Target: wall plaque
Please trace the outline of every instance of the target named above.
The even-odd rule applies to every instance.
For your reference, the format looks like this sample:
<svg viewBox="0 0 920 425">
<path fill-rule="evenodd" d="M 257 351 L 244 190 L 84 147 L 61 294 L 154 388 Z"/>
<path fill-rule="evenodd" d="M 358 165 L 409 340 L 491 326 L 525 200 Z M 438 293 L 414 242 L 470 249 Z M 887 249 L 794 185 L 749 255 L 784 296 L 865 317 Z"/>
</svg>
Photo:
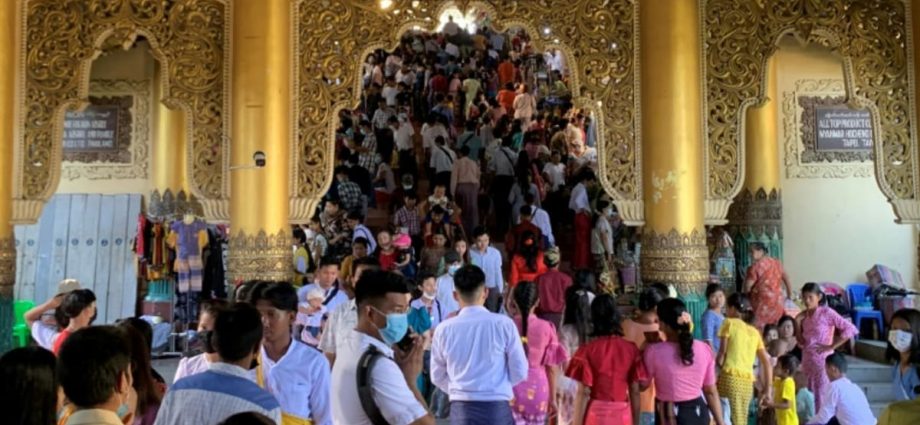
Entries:
<svg viewBox="0 0 920 425">
<path fill-rule="evenodd" d="M 131 109 L 134 103 L 133 95 L 126 96 L 90 97 L 90 104 L 83 111 L 68 111 L 65 116 L 63 136 L 63 152 L 65 161 L 88 163 L 102 162 L 127 164 L 132 162 L 131 146 L 132 142 L 132 118 Z"/>
<path fill-rule="evenodd" d="M 831 106 L 815 105 L 816 133 L 816 143 L 815 148 L 819 151 L 872 151 L 872 127 L 870 111 L 863 109 L 851 109 L 845 106 Z"/>
<path fill-rule="evenodd" d="M 800 130 L 801 145 L 800 160 L 801 164 L 816 163 L 832 163 L 865 162 L 873 160 L 873 132 L 869 110 L 847 108 L 844 96 L 798 96 L 797 101 L 801 111 Z"/>
</svg>

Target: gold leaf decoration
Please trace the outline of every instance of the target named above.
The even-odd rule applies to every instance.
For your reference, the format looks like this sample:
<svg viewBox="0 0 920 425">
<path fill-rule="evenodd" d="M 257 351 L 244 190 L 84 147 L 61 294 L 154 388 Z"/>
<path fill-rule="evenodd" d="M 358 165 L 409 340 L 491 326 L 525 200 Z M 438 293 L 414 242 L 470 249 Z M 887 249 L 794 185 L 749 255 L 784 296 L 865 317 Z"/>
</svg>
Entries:
<svg viewBox="0 0 920 425">
<path fill-rule="evenodd" d="M 12 299 L 16 273 L 16 261 L 17 257 L 14 236 L 7 238 L 0 238 L 0 298 Z"/>
<path fill-rule="evenodd" d="M 232 236 L 229 241 L 228 266 L 228 276 L 231 282 L 252 280 L 285 281 L 290 282 L 293 272 L 293 257 L 291 249 L 293 238 L 289 230 L 281 229 L 277 234 L 271 235 L 262 230 L 257 234 L 249 235 L 241 231 Z"/>
<path fill-rule="evenodd" d="M 702 293 L 709 278 L 709 266 L 707 242 L 705 232 L 694 230 L 689 233 L 681 233 L 673 229 L 665 234 L 659 234 L 649 229 L 643 235 L 643 240 L 641 248 L 641 265 L 642 281 L 648 283 L 657 282 L 676 285 L 681 293 L 693 292 Z"/>
</svg>

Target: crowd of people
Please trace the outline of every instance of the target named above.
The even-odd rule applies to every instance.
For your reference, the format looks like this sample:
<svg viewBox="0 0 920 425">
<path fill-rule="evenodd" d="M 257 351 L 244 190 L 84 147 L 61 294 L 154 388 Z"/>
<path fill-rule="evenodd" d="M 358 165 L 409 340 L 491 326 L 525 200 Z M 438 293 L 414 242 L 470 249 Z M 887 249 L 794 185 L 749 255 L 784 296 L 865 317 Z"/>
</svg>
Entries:
<svg viewBox="0 0 920 425">
<path fill-rule="evenodd" d="M 752 411 L 762 423 L 863 425 L 876 423 L 863 391 L 846 378 L 847 360 L 839 351 L 857 332 L 855 326 L 822 303 L 822 288 L 809 282 L 800 291 L 806 309 L 794 316 L 784 315 L 784 299 L 794 297 L 790 280 L 758 244 L 743 291 L 727 294 L 719 284 L 706 289 L 709 308 L 696 324 L 684 302 L 665 284 L 648 285 L 629 295 L 617 284 L 616 255 L 625 233 L 614 206 L 597 184 L 595 128 L 587 114 L 571 107 L 564 56 L 559 51 L 535 52 L 526 32 L 496 33 L 485 27 L 470 35 L 451 20 L 439 34 L 408 33 L 394 52 L 376 52 L 367 59 L 363 75 L 365 91 L 360 109 L 342 112 L 337 136 L 335 181 L 309 225 L 293 229 L 297 244 L 291 282 L 245 282 L 238 285 L 231 300 L 211 300 L 202 304 L 197 324 L 201 352 L 183 359 L 169 382 L 150 366 L 151 328 L 144 320 L 126 319 L 113 326 L 94 326 L 95 295 L 72 280 L 62 284 L 58 295 L 24 314 L 37 346 L 15 349 L 0 358 L 0 402 L 14 424 L 316 424 L 433 424 L 442 417 L 457 425 L 630 424 L 748 424 Z M 897 398 L 911 404 L 920 389 L 920 311 L 902 309 L 892 318 L 888 349 Z M 915 410 L 917 405 L 893 405 L 878 423 L 889 425 Z M 701 326 L 702 339 L 693 339 L 693 326 Z"/>
</svg>

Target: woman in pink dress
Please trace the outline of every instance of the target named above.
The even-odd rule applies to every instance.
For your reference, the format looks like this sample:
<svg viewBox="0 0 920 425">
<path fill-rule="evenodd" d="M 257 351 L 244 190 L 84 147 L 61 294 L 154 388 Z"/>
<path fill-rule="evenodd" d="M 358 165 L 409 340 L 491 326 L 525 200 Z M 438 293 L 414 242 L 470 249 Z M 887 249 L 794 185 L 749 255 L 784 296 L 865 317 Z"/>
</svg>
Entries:
<svg viewBox="0 0 920 425">
<path fill-rule="evenodd" d="M 785 298 L 780 283 L 784 284 L 787 296 L 791 298 L 793 293 L 789 279 L 780 261 L 767 255 L 767 248 L 762 242 L 753 242 L 750 247 L 751 255 L 754 263 L 748 268 L 744 285 L 743 292 L 749 294 L 755 315 L 755 326 L 762 330 L 765 325 L 777 323 L 784 313 L 784 304 Z"/>
<path fill-rule="evenodd" d="M 550 405 L 555 391 L 556 368 L 567 360 L 568 355 L 564 347 L 559 343 L 555 328 L 552 324 L 537 317 L 534 312 L 538 298 L 536 283 L 528 281 L 522 281 L 512 291 L 514 305 L 519 313 L 515 319 L 528 358 L 529 368 L 527 379 L 513 387 L 512 413 L 516 425 L 545 425 L 548 414 L 556 412 L 555 406 Z"/>
<path fill-rule="evenodd" d="M 806 283 L 802 289 L 802 298 L 806 308 L 796 319 L 797 324 L 801 331 L 797 333 L 802 351 L 802 365 L 801 369 L 806 375 L 808 382 L 808 387 L 814 394 L 816 412 L 821 406 L 821 396 L 829 382 L 825 369 L 825 359 L 838 348 L 858 333 L 857 328 L 832 309 L 822 304 L 823 294 L 819 286 L 814 283 Z"/>
</svg>

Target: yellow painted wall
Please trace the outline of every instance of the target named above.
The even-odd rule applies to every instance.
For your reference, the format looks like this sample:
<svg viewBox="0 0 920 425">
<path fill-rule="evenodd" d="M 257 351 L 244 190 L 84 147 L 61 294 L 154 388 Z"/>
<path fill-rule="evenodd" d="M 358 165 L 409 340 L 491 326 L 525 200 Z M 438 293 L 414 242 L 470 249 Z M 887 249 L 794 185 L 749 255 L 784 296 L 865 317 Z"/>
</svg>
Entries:
<svg viewBox="0 0 920 425">
<path fill-rule="evenodd" d="M 894 213 L 873 177 L 861 178 L 790 178 L 783 165 L 781 174 L 784 238 L 784 264 L 795 285 L 799 286 L 810 281 L 829 281 L 844 284 L 865 280 L 864 273 L 875 263 L 884 264 L 901 272 L 907 285 L 916 286 L 917 234 L 913 226 L 896 224 Z M 777 54 L 778 86 L 777 100 L 781 163 L 785 165 L 785 150 L 781 147 L 785 136 L 783 121 L 782 100 L 785 92 L 793 92 L 797 80 L 830 78 L 843 80 L 842 62 L 828 51 L 814 46 L 800 46 L 795 40 L 784 40 Z M 800 130 L 796 128 L 796 140 Z"/>
<path fill-rule="evenodd" d="M 91 69 L 91 80 L 123 80 L 146 81 L 150 83 L 152 88 L 155 64 L 155 60 L 149 51 L 149 47 L 145 41 L 141 41 L 133 48 L 126 51 L 120 49 L 108 52 L 95 60 Z M 146 195 L 152 190 L 150 160 L 153 137 L 152 133 L 148 138 L 148 179 L 97 179 L 79 178 L 72 180 L 61 178 L 58 188 L 57 193 L 94 193 L 107 194 L 138 193 Z M 153 131 L 153 118 L 151 114 L 149 129 Z M 153 103 L 149 110 L 153 112 Z"/>
</svg>

